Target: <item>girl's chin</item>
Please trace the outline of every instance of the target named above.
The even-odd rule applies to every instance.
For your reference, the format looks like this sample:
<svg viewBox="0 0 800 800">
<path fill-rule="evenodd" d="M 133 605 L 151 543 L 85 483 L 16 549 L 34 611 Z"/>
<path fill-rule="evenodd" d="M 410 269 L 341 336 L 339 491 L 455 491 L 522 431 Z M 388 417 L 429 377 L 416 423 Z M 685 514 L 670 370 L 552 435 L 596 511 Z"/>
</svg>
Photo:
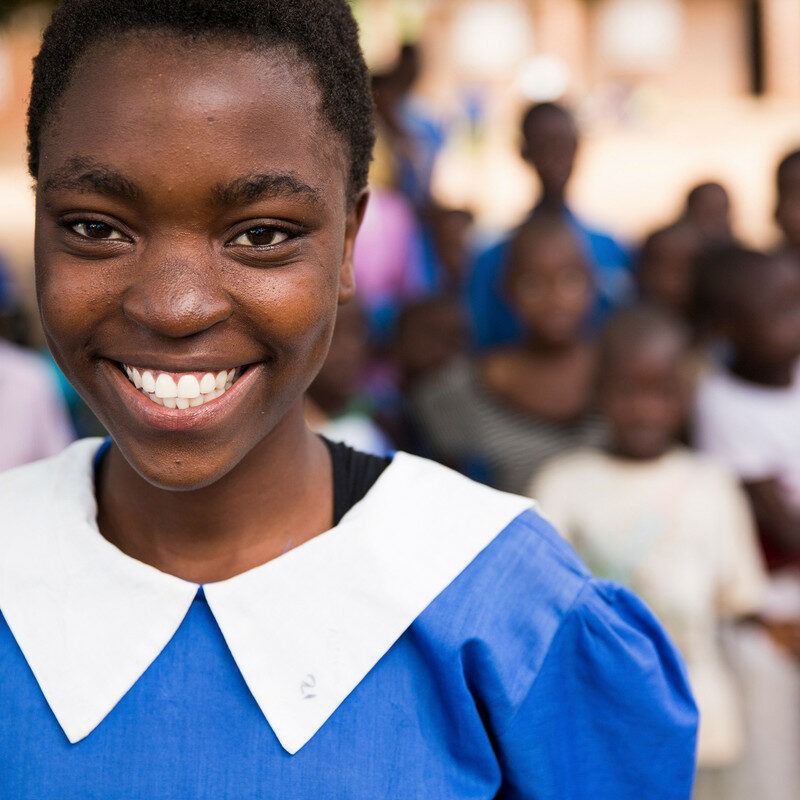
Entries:
<svg viewBox="0 0 800 800">
<path fill-rule="evenodd" d="M 107 479 L 123 487 L 127 486 L 134 489 L 144 483 L 156 489 L 171 492 L 189 492 L 204 489 L 226 478 L 242 463 L 251 451 L 253 447 L 243 447 L 243 439 L 239 439 L 227 446 L 170 441 L 171 437 L 162 436 L 148 442 L 126 432 L 112 432 L 116 453 L 108 459 Z"/>
</svg>

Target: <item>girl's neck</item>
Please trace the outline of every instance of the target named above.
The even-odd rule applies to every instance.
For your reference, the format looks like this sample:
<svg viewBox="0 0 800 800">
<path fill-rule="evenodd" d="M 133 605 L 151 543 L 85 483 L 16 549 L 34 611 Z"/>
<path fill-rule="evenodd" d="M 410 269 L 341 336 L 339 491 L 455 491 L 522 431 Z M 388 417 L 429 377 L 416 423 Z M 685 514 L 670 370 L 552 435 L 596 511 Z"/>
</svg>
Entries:
<svg viewBox="0 0 800 800">
<path fill-rule="evenodd" d="M 324 443 L 305 428 L 301 415 L 290 431 L 276 430 L 258 444 L 229 473 L 207 487 L 183 492 L 163 490 L 148 483 L 131 468 L 116 447 L 112 446 L 100 471 L 98 482 L 98 525 L 103 536 L 125 553 L 164 572 L 200 584 L 223 580 L 263 564 L 331 527 L 332 523 L 333 495 L 330 456 Z"/>
</svg>

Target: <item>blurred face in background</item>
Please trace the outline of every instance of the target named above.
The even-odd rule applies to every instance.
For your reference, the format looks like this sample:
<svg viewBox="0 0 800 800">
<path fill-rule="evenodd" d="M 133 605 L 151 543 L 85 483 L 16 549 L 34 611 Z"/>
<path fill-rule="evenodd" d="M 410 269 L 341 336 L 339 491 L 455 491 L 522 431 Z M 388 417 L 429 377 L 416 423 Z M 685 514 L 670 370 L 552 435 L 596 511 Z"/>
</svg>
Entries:
<svg viewBox="0 0 800 800">
<path fill-rule="evenodd" d="M 645 300 L 679 316 L 686 316 L 690 309 L 693 289 L 693 262 L 698 251 L 699 239 L 696 232 L 687 224 L 682 223 L 652 235 L 645 244 L 637 266 L 636 277 L 640 293 Z"/>
<path fill-rule="evenodd" d="M 624 458 L 637 459 L 652 459 L 663 455 L 674 443 L 685 422 L 688 409 L 689 383 L 685 347 L 679 336 L 665 333 L 617 348 L 604 359 L 600 387 L 600 407 L 609 428 L 612 452 Z"/>
<path fill-rule="evenodd" d="M 507 282 L 507 289 L 510 302 L 533 341 L 548 347 L 559 347 L 571 344 L 580 338 L 595 297 L 594 286 L 589 265 L 582 247 L 568 225 L 551 225 L 522 228 L 513 242 Z"/>
<path fill-rule="evenodd" d="M 423 377 L 442 367 L 458 354 L 466 351 L 468 346 L 467 324 L 457 298 L 432 298 L 407 307 L 400 316 L 393 350 L 396 363 L 400 372 L 403 385 L 409 389 Z"/>
<path fill-rule="evenodd" d="M 739 291 L 740 296 L 728 312 L 723 333 L 733 343 L 738 361 L 767 368 L 790 365 L 800 357 L 800 267 L 793 258 L 784 255 L 770 258 L 758 275 L 743 283 Z"/>
<path fill-rule="evenodd" d="M 354 301 L 340 307 L 326 360 L 309 389 L 309 394 L 326 412 L 334 414 L 343 411 L 349 402 L 356 397 L 361 388 L 361 383 L 369 361 L 369 332 L 365 314 L 362 307 Z"/>
</svg>

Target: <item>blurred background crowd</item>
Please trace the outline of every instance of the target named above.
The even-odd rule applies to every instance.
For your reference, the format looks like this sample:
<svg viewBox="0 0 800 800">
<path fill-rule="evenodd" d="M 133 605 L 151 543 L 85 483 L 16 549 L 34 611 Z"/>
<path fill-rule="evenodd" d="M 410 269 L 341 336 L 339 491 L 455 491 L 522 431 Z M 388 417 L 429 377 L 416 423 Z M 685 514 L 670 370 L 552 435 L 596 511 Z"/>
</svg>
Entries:
<svg viewBox="0 0 800 800">
<path fill-rule="evenodd" d="M 372 76 L 378 136 L 369 204 L 354 258 L 360 299 L 340 310 L 328 361 L 307 394 L 308 423 L 330 438 L 379 455 L 401 449 L 431 457 L 497 488 L 531 495 L 597 574 L 632 586 L 650 604 L 684 654 L 702 715 L 696 798 L 795 800 L 800 796 L 800 146 L 800 6 L 799 0 L 353 0 Z M 0 247 L 0 367 L 16 389 L 0 394 L 0 469 L 48 455 L 74 437 L 103 432 L 47 356 L 35 319 L 32 270 L 32 195 L 24 157 L 24 109 L 32 55 L 50 8 L 42 3 L 0 3 Z"/>
</svg>

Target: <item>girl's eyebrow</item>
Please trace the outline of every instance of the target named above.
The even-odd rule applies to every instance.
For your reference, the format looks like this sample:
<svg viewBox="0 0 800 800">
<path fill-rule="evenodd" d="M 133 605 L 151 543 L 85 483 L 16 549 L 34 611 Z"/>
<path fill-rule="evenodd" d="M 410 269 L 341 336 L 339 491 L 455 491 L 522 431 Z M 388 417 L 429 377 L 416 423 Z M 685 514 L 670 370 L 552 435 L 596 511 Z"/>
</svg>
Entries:
<svg viewBox="0 0 800 800">
<path fill-rule="evenodd" d="M 218 207 L 230 207 L 252 203 L 259 200 L 285 196 L 294 196 L 312 206 L 320 206 L 322 202 L 322 194 L 319 189 L 309 186 L 292 173 L 269 172 L 247 175 L 224 184 L 219 184 L 212 189 L 212 204 Z"/>
<path fill-rule="evenodd" d="M 291 195 L 313 206 L 321 206 L 322 194 L 320 190 L 305 183 L 292 173 L 269 172 L 246 175 L 229 182 L 218 184 L 212 188 L 210 200 L 213 206 L 226 208 L 249 204 L 259 200 Z M 133 202 L 140 200 L 143 194 L 141 188 L 133 181 L 110 166 L 85 158 L 73 158 L 47 178 L 40 190 L 45 194 L 54 191 L 94 192 L 110 196 L 124 201 Z"/>
<path fill-rule="evenodd" d="M 137 184 L 109 166 L 84 158 L 74 158 L 67 161 L 65 165 L 50 175 L 40 189 L 45 194 L 54 191 L 65 190 L 81 192 L 93 192 L 103 194 L 123 200 L 133 202 L 141 198 L 142 192 Z"/>
</svg>

